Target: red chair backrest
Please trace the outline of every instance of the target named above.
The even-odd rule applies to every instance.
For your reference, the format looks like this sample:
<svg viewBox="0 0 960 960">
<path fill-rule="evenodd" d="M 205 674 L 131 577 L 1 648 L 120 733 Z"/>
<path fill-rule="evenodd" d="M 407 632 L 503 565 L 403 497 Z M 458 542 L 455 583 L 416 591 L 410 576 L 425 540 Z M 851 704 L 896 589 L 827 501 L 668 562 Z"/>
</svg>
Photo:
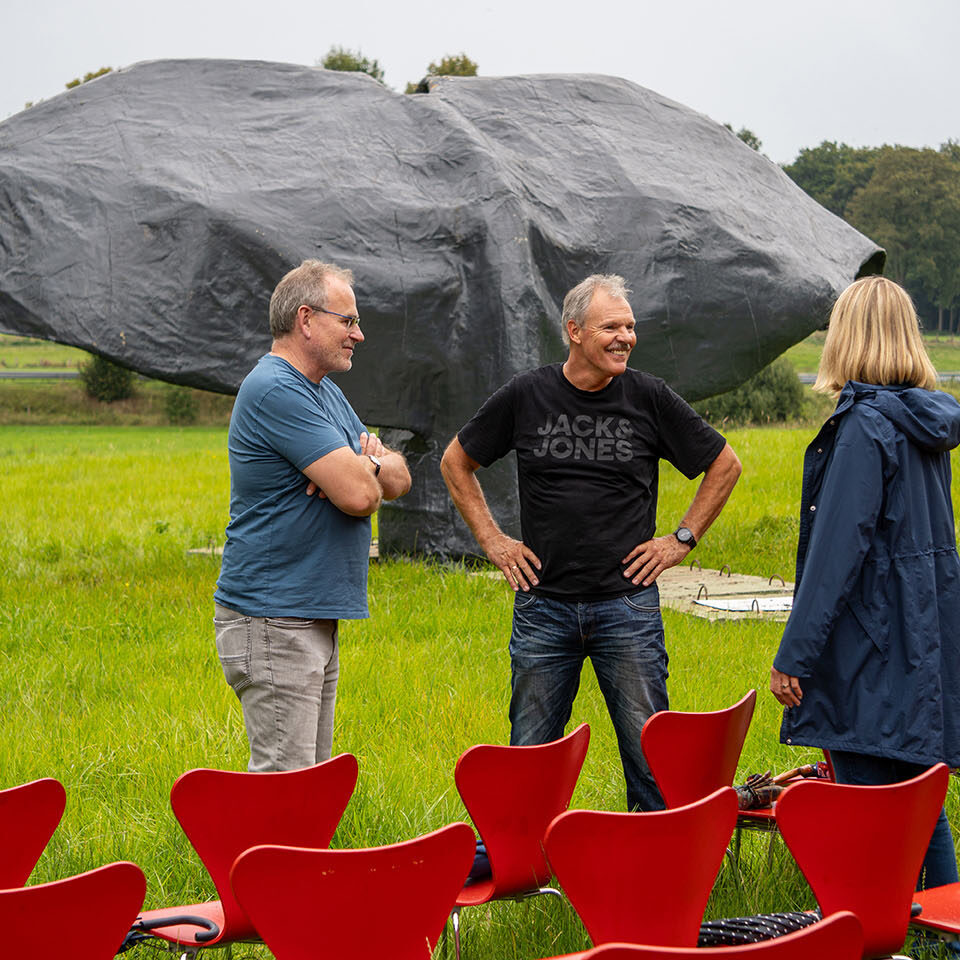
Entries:
<svg viewBox="0 0 960 960">
<path fill-rule="evenodd" d="M 849 912 L 840 912 L 804 929 L 775 939 L 747 945 L 710 948 L 701 948 L 615 944 L 604 945 L 582 955 L 581 960 L 860 960 L 863 940 L 860 924 L 856 916 Z"/>
<path fill-rule="evenodd" d="M 0 888 L 18 887 L 25 883 L 58 825 L 65 809 L 66 796 L 64 788 L 60 782 L 50 777 L 0 791 Z"/>
<path fill-rule="evenodd" d="M 478 745 L 467 749 L 458 760 L 455 771 L 455 781 L 464 804 L 485 845 L 492 872 L 492 881 L 467 887 L 460 902 L 475 903 L 537 888 L 551 876 L 543 848 L 544 834 L 553 818 L 568 807 L 588 748 L 590 731 L 585 722 L 564 738 L 546 744 L 530 746 Z"/>
<path fill-rule="evenodd" d="M 546 850 L 551 867 L 595 944 L 618 941 L 695 947 L 706 905 L 737 819 L 737 798 L 734 790 L 726 786 L 695 803 L 666 811 L 628 813 L 575 810 L 558 815 L 546 833 Z"/>
<path fill-rule="evenodd" d="M 314 960 L 318 957 L 382 960 L 429 960 L 474 859 L 475 839 L 472 829 L 465 823 L 456 823 L 410 841 L 368 849 L 311 850 L 290 847 L 258 846 L 240 856 L 230 874 L 234 893 L 277 960 Z"/>
<path fill-rule="evenodd" d="M 660 711 L 652 715 L 645 723 L 641 733 L 641 745 L 646 759 L 668 808 L 685 805 L 706 796 L 721 787 L 732 786 L 743 745 L 755 707 L 756 691 L 752 688 L 739 702 L 726 709 L 709 712 Z"/>
<path fill-rule="evenodd" d="M 865 957 L 886 956 L 900 949 L 905 939 L 916 882 L 947 789 L 948 767 L 939 763 L 921 775 L 905 782 L 882 786 L 852 786 L 805 780 L 789 787 L 776 802 L 778 828 L 825 914 L 848 909 L 857 915 L 863 927 Z"/>
<path fill-rule="evenodd" d="M 184 831 L 213 880 L 224 911 L 223 939 L 240 939 L 251 932 L 249 921 L 233 896 L 229 881 L 229 872 L 239 854 L 251 847 L 267 843 L 320 848 L 328 846 L 356 785 L 358 770 L 356 758 L 350 754 L 342 754 L 328 761 L 300 770 L 260 773 L 195 769 L 181 775 L 171 789 L 171 806 Z"/>
<path fill-rule="evenodd" d="M 0 933 L 5 955 L 17 957 L 68 957 L 72 960 L 109 960 L 114 957 L 143 902 L 146 884 L 142 871 L 132 862 L 116 862 L 79 875 L 48 883 L 0 891 Z"/>
</svg>

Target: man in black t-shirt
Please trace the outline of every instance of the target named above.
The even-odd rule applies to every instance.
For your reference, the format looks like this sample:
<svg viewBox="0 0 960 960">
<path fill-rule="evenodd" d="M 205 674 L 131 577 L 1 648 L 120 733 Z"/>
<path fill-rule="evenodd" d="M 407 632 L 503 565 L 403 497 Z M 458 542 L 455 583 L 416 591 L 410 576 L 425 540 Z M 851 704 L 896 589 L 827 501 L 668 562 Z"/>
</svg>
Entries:
<svg viewBox="0 0 960 960">
<path fill-rule="evenodd" d="M 739 476 L 740 462 L 726 441 L 659 378 L 627 368 L 627 360 L 636 341 L 633 316 L 622 277 L 593 274 L 566 295 L 561 321 L 569 352 L 567 361 L 519 374 L 490 397 L 447 447 L 441 466 L 451 497 L 489 559 L 499 568 L 516 594 L 511 639 L 511 744 L 541 744 L 561 737 L 570 716 L 584 659 L 590 656 L 615 729 L 626 779 L 628 809 L 662 809 L 663 803 L 640 748 L 640 730 L 651 713 L 667 708 L 667 661 L 656 577 L 682 561 L 719 514 Z M 495 525 L 475 473 L 512 451 L 517 452 L 522 541 L 507 536 Z M 694 499 L 674 533 L 655 538 L 659 460 L 666 459 L 691 479 L 705 473 Z"/>
</svg>

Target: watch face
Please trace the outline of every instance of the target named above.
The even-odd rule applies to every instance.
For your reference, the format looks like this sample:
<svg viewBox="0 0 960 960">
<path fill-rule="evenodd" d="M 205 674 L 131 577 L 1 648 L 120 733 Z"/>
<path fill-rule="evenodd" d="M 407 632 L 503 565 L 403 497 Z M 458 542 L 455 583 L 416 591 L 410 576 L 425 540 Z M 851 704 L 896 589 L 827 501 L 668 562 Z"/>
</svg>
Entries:
<svg viewBox="0 0 960 960">
<path fill-rule="evenodd" d="M 675 535 L 680 542 L 686 545 L 694 546 L 696 542 L 695 538 L 690 530 L 683 527 L 681 527 L 676 530 Z"/>
</svg>

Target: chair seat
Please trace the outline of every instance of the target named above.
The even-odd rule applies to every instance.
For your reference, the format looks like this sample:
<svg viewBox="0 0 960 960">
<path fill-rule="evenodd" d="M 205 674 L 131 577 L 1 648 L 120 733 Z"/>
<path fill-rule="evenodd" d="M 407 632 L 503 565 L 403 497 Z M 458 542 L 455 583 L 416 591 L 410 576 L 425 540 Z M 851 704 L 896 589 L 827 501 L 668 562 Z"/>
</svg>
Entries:
<svg viewBox="0 0 960 960">
<path fill-rule="evenodd" d="M 496 886 L 492 879 L 474 883 L 464 887 L 457 897 L 456 906 L 466 906 L 479 905 L 487 902 L 494 897 L 496 890 Z"/>
<path fill-rule="evenodd" d="M 775 807 L 739 811 L 737 819 L 737 826 L 741 828 L 768 831 L 777 831 Z"/>
<path fill-rule="evenodd" d="M 481 905 L 493 899 L 513 899 L 520 901 L 542 892 L 545 888 L 532 886 L 528 889 L 515 891 L 504 894 L 499 893 L 493 880 L 488 880 L 466 885 L 457 897 L 456 906 L 460 907 Z"/>
<path fill-rule="evenodd" d="M 196 936 L 207 932 L 206 928 L 197 924 L 181 923 L 154 928 L 149 931 L 153 936 L 173 943 L 188 944 L 201 943 L 205 946 L 214 946 L 222 937 L 225 925 L 223 906 L 219 899 L 203 903 L 143 911 L 139 914 L 138 921 L 150 923 L 169 917 L 194 916 L 209 920 L 215 924 L 220 932 L 212 939 L 197 941 Z M 252 925 L 248 924 L 246 929 L 235 924 L 231 932 L 231 940 L 259 939 Z"/>
<path fill-rule="evenodd" d="M 913 896 L 913 900 L 921 905 L 922 909 L 921 913 L 911 921 L 913 926 L 926 927 L 952 933 L 960 936 L 960 883 L 952 883 L 916 892 Z"/>
</svg>

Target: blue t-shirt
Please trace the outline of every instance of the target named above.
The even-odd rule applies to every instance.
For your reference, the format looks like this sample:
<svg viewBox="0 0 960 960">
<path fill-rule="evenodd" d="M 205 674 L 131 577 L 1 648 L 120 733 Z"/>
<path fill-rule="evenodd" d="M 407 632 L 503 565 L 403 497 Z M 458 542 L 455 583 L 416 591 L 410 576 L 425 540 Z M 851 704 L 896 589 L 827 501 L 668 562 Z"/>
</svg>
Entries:
<svg viewBox="0 0 960 960">
<path fill-rule="evenodd" d="M 360 619 L 368 616 L 366 589 L 371 531 L 370 518 L 345 515 L 331 501 L 304 493 L 308 482 L 302 468 L 344 445 L 360 453 L 359 435 L 365 428 L 338 387 L 326 376 L 316 385 L 283 359 L 267 354 L 242 382 L 231 416 L 228 444 L 231 480 L 230 521 L 214 600 L 247 616 Z"/>
</svg>

